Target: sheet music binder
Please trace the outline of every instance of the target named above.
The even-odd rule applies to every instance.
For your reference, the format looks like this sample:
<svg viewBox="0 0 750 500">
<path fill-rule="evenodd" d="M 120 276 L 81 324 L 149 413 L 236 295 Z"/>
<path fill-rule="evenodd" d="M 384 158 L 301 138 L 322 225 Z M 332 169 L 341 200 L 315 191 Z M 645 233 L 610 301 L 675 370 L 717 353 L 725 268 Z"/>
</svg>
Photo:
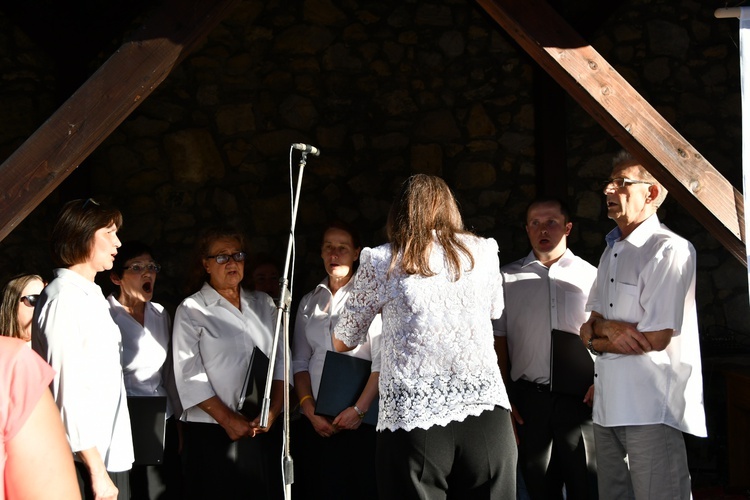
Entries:
<svg viewBox="0 0 750 500">
<path fill-rule="evenodd" d="M 583 397 L 593 383 L 594 367 L 594 362 L 586 348 L 581 341 L 579 335 L 559 330 L 552 330 L 552 341 L 550 390 L 557 393 Z"/>
<path fill-rule="evenodd" d="M 250 420 L 255 419 L 260 414 L 262 405 L 269 362 L 268 357 L 256 346 L 251 353 L 250 360 L 243 383 L 237 406 L 237 410 Z"/>
<path fill-rule="evenodd" d="M 134 465 L 161 465 L 163 462 L 166 422 L 167 397 L 163 396 L 128 396 L 127 401 L 131 424 L 131 429 L 134 451 Z"/>
<path fill-rule="evenodd" d="M 335 418 L 342 411 L 348 407 L 354 405 L 365 387 L 371 374 L 371 361 L 328 350 L 325 359 L 316 403 L 315 414 Z M 375 397 L 362 422 L 372 425 L 377 424 L 379 398 Z"/>
</svg>

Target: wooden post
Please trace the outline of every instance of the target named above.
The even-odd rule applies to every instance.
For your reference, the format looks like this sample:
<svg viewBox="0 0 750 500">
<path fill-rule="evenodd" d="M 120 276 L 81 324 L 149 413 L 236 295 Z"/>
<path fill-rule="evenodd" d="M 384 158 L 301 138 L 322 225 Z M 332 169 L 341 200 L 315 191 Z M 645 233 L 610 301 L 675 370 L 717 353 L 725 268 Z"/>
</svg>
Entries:
<svg viewBox="0 0 750 500">
<path fill-rule="evenodd" d="M 134 35 L 132 40 L 126 42 L 30 137 L 0 166 L 0 241 L 4 238 L 90 154 L 116 129 L 119 125 L 166 77 L 233 8 L 238 0 L 167 0 Z"/>
<path fill-rule="evenodd" d="M 541 66 L 611 135 L 626 149 L 631 152 L 710 233 L 741 262 L 747 265 L 744 242 L 744 204 L 741 194 L 685 139 L 615 70 L 563 20 L 545 0 L 476 0 L 495 19 L 537 63 Z"/>
</svg>

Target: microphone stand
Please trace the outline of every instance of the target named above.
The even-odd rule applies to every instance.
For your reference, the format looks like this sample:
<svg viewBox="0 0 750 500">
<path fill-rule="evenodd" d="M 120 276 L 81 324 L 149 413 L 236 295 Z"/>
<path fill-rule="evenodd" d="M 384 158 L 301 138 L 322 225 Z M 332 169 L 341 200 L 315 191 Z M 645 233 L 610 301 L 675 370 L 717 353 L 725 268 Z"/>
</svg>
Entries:
<svg viewBox="0 0 750 500">
<path fill-rule="evenodd" d="M 290 453 L 290 431 L 289 382 L 288 378 L 290 362 L 289 355 L 289 306 L 291 302 L 291 294 L 288 286 L 289 282 L 288 278 L 294 241 L 294 236 L 304 168 L 306 164 L 307 152 L 303 150 L 299 163 L 299 170 L 292 211 L 290 231 L 283 273 L 280 279 L 281 293 L 277 306 L 277 316 L 269 364 L 261 412 L 260 425 L 263 429 L 268 426 L 270 399 L 270 393 L 280 332 L 282 323 L 284 327 L 283 332 L 284 364 L 283 416 L 284 424 L 283 473 L 285 484 L 285 499 L 291 499 L 291 485 L 294 481 L 293 466 L 293 460 Z"/>
</svg>

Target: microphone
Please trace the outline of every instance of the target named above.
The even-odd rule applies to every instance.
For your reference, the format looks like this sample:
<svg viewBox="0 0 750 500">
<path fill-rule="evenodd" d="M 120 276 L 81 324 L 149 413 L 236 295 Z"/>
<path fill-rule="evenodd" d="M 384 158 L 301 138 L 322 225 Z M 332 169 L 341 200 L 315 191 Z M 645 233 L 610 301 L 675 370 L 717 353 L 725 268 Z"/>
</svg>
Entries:
<svg viewBox="0 0 750 500">
<path fill-rule="evenodd" d="M 315 147 L 311 145 L 300 143 L 295 143 L 291 145 L 293 148 L 301 151 L 307 153 L 309 153 L 315 156 L 320 156 L 320 150 Z"/>
</svg>

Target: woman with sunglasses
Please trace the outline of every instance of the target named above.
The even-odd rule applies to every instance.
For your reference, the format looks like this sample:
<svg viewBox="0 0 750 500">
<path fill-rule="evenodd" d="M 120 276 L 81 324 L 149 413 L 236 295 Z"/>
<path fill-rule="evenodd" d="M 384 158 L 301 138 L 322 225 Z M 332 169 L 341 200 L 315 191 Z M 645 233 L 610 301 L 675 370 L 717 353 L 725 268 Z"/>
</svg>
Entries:
<svg viewBox="0 0 750 500">
<path fill-rule="evenodd" d="M 116 287 L 116 291 L 108 296 L 110 314 L 122 333 L 122 361 L 125 386 L 128 396 L 167 396 L 166 435 L 163 465 L 135 465 L 131 471 L 130 476 L 131 494 L 133 499 L 179 498 L 180 476 L 177 429 L 173 415 L 179 402 L 174 384 L 171 360 L 168 356 L 171 338 L 171 319 L 164 307 L 152 301 L 157 274 L 161 268 L 152 257 L 153 253 L 147 245 L 138 241 L 130 241 L 123 244 L 118 250 L 109 278 Z"/>
<path fill-rule="evenodd" d="M 260 428 L 258 416 L 249 418 L 237 411 L 240 395 L 251 356 L 256 346 L 270 358 L 276 318 L 276 308 L 270 296 L 263 292 L 251 291 L 243 287 L 246 252 L 244 236 L 230 228 L 215 228 L 204 233 L 197 243 L 196 276 L 202 283 L 199 290 L 184 300 L 176 310 L 173 337 L 175 377 L 183 411 L 181 419 L 186 422 L 184 434 L 184 449 L 186 489 L 189 498 L 276 498 L 283 492 L 280 477 L 280 452 L 271 451 L 273 444 L 265 433 L 282 410 L 283 382 L 283 349 L 278 348 L 272 389 L 268 428 Z"/>
<path fill-rule="evenodd" d="M 35 274 L 24 274 L 15 277 L 8 281 L 2 292 L 2 302 L 0 306 L 0 335 L 19 338 L 27 342 L 30 347 L 32 322 L 34 310 L 38 297 L 45 285 L 44 279 Z"/>
<path fill-rule="evenodd" d="M 95 281 L 96 274 L 111 269 L 120 244 L 117 233 L 122 224 L 122 214 L 116 209 L 106 207 L 90 200 L 72 200 L 63 206 L 52 231 L 52 256 L 58 268 L 53 271 L 55 277 L 41 293 L 36 306 L 32 326 L 32 346 L 56 371 L 51 387 L 55 401 L 60 409 L 69 443 L 74 454 L 79 481 L 84 499 L 130 499 L 129 474 L 134 458 L 130 422 L 121 365 L 121 333 L 109 314 L 107 301 Z"/>
</svg>

